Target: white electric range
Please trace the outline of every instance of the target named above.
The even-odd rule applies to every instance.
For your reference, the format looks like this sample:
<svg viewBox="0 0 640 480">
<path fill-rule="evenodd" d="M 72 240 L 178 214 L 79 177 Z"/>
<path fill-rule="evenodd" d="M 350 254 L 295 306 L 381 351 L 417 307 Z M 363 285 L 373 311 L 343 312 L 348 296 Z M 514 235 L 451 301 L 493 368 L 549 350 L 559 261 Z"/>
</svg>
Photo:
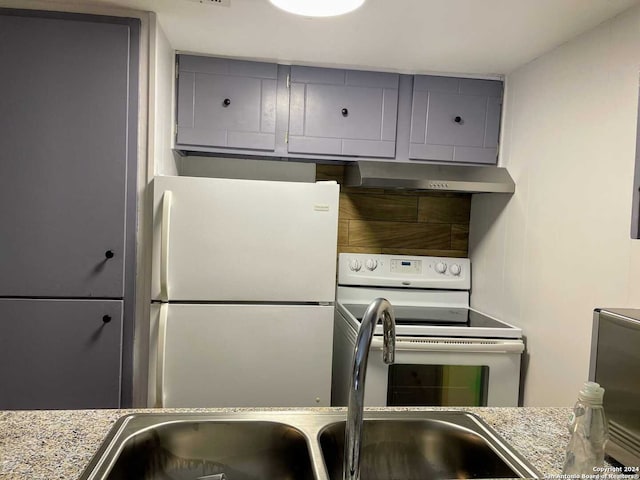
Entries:
<svg viewBox="0 0 640 480">
<path fill-rule="evenodd" d="M 339 255 L 334 338 L 332 389 L 332 406 L 346 405 L 353 352 L 361 318 L 369 303 L 377 297 L 387 298 L 393 306 L 396 319 L 396 355 L 394 365 L 386 365 L 382 360 L 382 325 L 376 327 L 367 373 L 365 396 L 365 406 L 518 406 L 521 356 L 524 350 L 521 329 L 470 308 L 469 299 L 471 272 L 469 259 L 435 257 L 344 253 Z"/>
</svg>

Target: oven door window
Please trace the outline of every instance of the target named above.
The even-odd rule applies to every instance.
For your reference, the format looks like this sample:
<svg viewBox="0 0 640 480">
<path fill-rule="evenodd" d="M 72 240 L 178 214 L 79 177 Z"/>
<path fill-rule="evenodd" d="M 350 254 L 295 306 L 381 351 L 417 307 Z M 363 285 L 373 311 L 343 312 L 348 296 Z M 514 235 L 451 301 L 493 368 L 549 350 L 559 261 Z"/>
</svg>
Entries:
<svg viewBox="0 0 640 480">
<path fill-rule="evenodd" d="M 387 406 L 486 406 L 489 374 L 489 366 L 445 365 L 416 365 L 397 364 L 389 366 L 388 375 Z"/>
</svg>

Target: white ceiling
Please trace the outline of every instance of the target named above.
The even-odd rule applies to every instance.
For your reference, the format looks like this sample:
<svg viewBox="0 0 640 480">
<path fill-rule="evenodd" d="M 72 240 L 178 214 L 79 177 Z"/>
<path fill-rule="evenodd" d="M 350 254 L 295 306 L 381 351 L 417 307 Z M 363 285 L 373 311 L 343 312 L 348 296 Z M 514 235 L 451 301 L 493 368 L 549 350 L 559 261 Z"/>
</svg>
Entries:
<svg viewBox="0 0 640 480">
<path fill-rule="evenodd" d="M 156 12 L 161 25 L 174 49 L 188 52 L 295 63 L 391 70 L 410 73 L 453 73 L 491 75 L 507 73 L 598 24 L 637 4 L 640 0 L 368 0 L 360 9 L 341 17 L 315 19 L 293 16 L 272 6 L 268 0 L 230 0 L 230 7 L 200 3 L 196 0 L 74 0 L 77 5 L 94 3 Z"/>
</svg>

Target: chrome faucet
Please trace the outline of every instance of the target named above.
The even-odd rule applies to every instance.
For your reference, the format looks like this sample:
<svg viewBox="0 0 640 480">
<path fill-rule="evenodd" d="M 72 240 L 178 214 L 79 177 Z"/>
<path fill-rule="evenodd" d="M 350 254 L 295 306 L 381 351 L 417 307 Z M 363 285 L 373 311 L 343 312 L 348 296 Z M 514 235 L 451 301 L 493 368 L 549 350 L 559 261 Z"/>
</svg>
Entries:
<svg viewBox="0 0 640 480">
<path fill-rule="evenodd" d="M 395 356 L 395 318 L 391 304 L 385 298 L 377 298 L 368 307 L 362 319 L 356 342 L 353 360 L 353 368 L 350 383 L 347 418 L 345 432 L 345 446 L 343 470 L 343 480 L 359 480 L 360 472 L 360 461 L 365 384 L 365 380 L 369 350 L 376 326 L 379 320 L 383 319 L 383 359 L 386 364 L 392 364 Z"/>
</svg>

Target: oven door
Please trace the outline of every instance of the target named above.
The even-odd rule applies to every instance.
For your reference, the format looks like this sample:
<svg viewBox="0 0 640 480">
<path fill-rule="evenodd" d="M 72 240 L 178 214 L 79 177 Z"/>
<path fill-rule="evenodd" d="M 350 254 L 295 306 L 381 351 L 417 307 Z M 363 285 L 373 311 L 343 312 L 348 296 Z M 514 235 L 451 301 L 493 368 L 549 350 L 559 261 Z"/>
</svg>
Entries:
<svg viewBox="0 0 640 480">
<path fill-rule="evenodd" d="M 408 337 L 397 337 L 395 361 L 393 365 L 386 365 L 382 360 L 382 339 L 376 336 L 372 343 L 372 351 L 369 360 L 365 393 L 365 406 L 479 406 L 512 407 L 518 405 L 521 355 L 524 349 L 523 341 L 517 339 L 440 338 Z"/>
</svg>

